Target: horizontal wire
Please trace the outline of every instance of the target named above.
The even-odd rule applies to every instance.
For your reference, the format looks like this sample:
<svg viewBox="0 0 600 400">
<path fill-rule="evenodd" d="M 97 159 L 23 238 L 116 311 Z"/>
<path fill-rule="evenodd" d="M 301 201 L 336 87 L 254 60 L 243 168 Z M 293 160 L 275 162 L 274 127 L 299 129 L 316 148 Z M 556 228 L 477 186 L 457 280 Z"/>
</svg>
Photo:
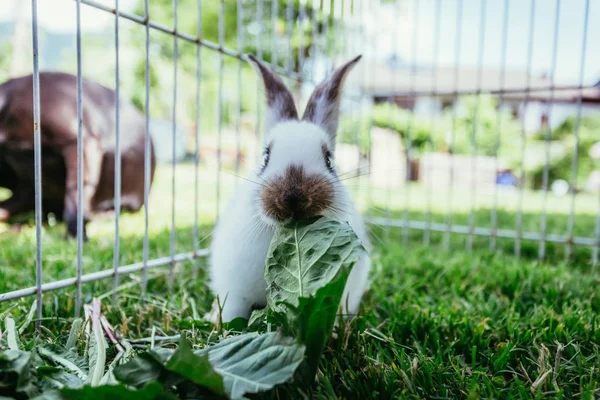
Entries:
<svg viewBox="0 0 600 400">
<path fill-rule="evenodd" d="M 129 274 L 146 269 L 150 269 L 181 262 L 188 261 L 208 255 L 209 249 L 202 249 L 196 252 L 190 252 L 178 254 L 174 256 L 163 257 L 145 262 L 144 261 L 124 266 L 86 274 L 81 277 L 80 282 L 85 283 L 92 282 L 113 277 L 114 274 L 121 275 Z M 37 287 L 34 286 L 9 292 L 0 295 L 0 302 L 17 299 L 34 295 L 38 292 Z M 74 277 L 48 283 L 41 285 L 42 292 L 46 292 L 76 286 L 77 282 L 77 278 Z"/>
</svg>

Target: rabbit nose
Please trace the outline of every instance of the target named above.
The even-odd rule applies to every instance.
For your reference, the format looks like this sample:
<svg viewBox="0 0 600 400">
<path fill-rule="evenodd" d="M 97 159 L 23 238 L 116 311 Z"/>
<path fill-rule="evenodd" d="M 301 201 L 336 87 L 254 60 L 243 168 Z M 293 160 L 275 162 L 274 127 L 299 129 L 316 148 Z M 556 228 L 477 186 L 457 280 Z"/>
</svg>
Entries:
<svg viewBox="0 0 600 400">
<path fill-rule="evenodd" d="M 304 210 L 307 203 L 306 196 L 298 190 L 289 190 L 284 195 L 284 200 L 286 207 L 289 211 L 295 215 L 299 214 Z"/>
</svg>

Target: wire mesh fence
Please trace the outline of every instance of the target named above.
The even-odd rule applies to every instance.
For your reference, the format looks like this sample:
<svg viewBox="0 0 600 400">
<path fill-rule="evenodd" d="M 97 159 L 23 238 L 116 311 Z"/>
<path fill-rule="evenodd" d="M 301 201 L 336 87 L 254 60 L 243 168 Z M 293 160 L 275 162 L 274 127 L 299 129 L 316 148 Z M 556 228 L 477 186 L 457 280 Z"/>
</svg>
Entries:
<svg viewBox="0 0 600 400">
<path fill-rule="evenodd" d="M 75 287 L 74 315 L 80 314 L 84 284 L 112 278 L 112 298 L 117 301 L 120 276 L 141 272 L 142 296 L 146 293 L 150 270 L 168 265 L 170 283 L 177 281 L 176 264 L 202 259 L 208 254 L 204 232 L 214 223 L 229 196 L 260 155 L 263 125 L 262 89 L 248 69 L 245 54 L 251 52 L 286 79 L 301 107 L 314 87 L 336 65 L 358 54 L 364 54 L 362 63 L 348 80 L 343 104 L 336 161 L 343 179 L 366 215 L 374 237 L 387 245 L 401 245 L 388 240 L 389 229 L 402 228 L 404 244 L 440 245 L 449 248 L 505 250 L 542 260 L 564 255 L 565 260 L 589 266 L 594 275 L 600 248 L 600 184 L 592 179 L 600 172 L 600 130 L 587 120 L 600 117 L 600 87 L 588 82 L 591 48 L 590 15 L 600 12 L 600 7 L 585 0 L 568 21 L 580 21 L 580 31 L 568 37 L 578 47 L 574 82 L 556 79 L 565 3 L 557 0 L 544 31 L 549 40 L 542 58 L 536 47 L 541 8 L 549 8 L 533 0 L 525 3 L 478 1 L 407 0 L 391 2 L 359 0 L 299 0 L 215 2 L 142 0 L 135 10 L 123 11 L 118 1 L 75 0 L 76 20 L 75 76 L 77 157 L 77 252 L 62 271 L 46 279 L 50 258 L 45 252 L 42 168 L 45 125 L 40 113 L 38 0 L 32 0 L 33 120 L 35 187 L 35 283 L 28 287 L 13 287 L 0 295 L 0 303 L 36 295 L 37 319 L 41 321 L 44 292 Z M 83 78 L 86 74 L 81 10 L 85 7 L 114 17 L 112 47 L 103 50 L 103 57 L 113 59 L 114 93 L 114 215 L 112 229 L 112 267 L 94 259 L 93 248 L 85 246 L 86 209 L 86 140 L 91 140 L 86 126 L 87 98 Z M 121 217 L 123 181 L 123 107 L 132 97 L 143 115 L 143 217 L 134 223 Z M 154 108 L 168 116 L 168 135 L 159 140 L 151 134 Z M 179 130 L 190 131 L 189 163 L 182 163 L 178 151 Z M 525 34 L 520 71 L 513 67 L 516 49 L 510 30 Z M 169 214 L 165 248 L 151 222 L 159 215 Z M 157 170 L 164 184 L 153 183 L 153 153 L 171 153 Z M 122 59 L 132 51 L 142 55 L 133 74 Z M 141 240 L 139 253 L 125 256 L 123 242 Z M 170 81 L 156 89 L 157 70 L 171 71 Z M 137 72 L 141 88 L 127 83 Z M 169 18 L 158 12 L 158 6 L 171 9 Z M 527 16 L 513 22 L 514 13 Z M 207 9 L 214 18 L 207 25 Z M 542 78 L 533 70 L 546 72 Z"/>
</svg>

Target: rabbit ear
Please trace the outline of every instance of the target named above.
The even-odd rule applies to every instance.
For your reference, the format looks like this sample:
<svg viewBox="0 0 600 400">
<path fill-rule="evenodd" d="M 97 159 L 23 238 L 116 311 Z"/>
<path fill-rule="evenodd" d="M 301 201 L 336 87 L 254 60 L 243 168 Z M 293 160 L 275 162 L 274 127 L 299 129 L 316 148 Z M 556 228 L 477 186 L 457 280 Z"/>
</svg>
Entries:
<svg viewBox="0 0 600 400">
<path fill-rule="evenodd" d="M 270 130 L 273 126 L 279 122 L 287 120 L 298 120 L 298 115 L 292 95 L 280 78 L 274 74 L 262 63 L 252 55 L 247 55 L 254 69 L 261 75 L 264 85 L 268 110 L 266 116 L 266 131 Z"/>
<path fill-rule="evenodd" d="M 335 143 L 336 132 L 338 127 L 340 100 L 343 82 L 348 73 L 363 56 L 360 55 L 349 62 L 335 70 L 331 77 L 327 79 L 315 88 L 308 102 L 303 116 L 303 120 L 308 121 L 320 126 L 327 132 L 330 137 L 332 145 Z"/>
</svg>

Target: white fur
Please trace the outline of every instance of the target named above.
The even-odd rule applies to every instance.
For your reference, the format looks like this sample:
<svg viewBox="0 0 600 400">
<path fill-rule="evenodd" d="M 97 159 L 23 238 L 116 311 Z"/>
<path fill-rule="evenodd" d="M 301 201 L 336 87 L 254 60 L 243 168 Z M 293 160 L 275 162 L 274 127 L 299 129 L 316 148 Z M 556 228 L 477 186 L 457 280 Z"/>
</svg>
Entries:
<svg viewBox="0 0 600 400">
<path fill-rule="evenodd" d="M 325 176 L 334 180 L 334 209 L 326 211 L 324 215 L 348 222 L 369 252 L 370 245 L 363 221 L 342 184 L 338 182 L 324 164 L 322 152 L 322 143 L 329 143 L 330 137 L 322 128 L 312 123 L 295 121 L 284 121 L 274 125 L 266 139 L 266 144 L 271 144 L 270 161 L 263 174 L 259 176 L 257 172 L 248 179 L 257 183 L 247 182 L 236 191 L 218 222 L 214 232 L 210 255 L 210 288 L 219 299 L 222 307 L 221 321 L 227 322 L 237 317 L 248 318 L 253 306 L 266 306 L 266 282 L 264 278 L 264 267 L 268 249 L 277 225 L 275 221 L 266 216 L 260 204 L 260 195 L 263 182 L 283 174 L 287 167 L 293 164 L 301 166 L 308 175 L 316 174 Z M 370 264 L 370 256 L 364 255 L 354 267 L 347 282 L 341 306 L 343 314 L 356 314 L 363 294 L 367 287 Z M 218 311 L 214 307 L 209 317 L 215 323 L 218 319 Z"/>
</svg>

